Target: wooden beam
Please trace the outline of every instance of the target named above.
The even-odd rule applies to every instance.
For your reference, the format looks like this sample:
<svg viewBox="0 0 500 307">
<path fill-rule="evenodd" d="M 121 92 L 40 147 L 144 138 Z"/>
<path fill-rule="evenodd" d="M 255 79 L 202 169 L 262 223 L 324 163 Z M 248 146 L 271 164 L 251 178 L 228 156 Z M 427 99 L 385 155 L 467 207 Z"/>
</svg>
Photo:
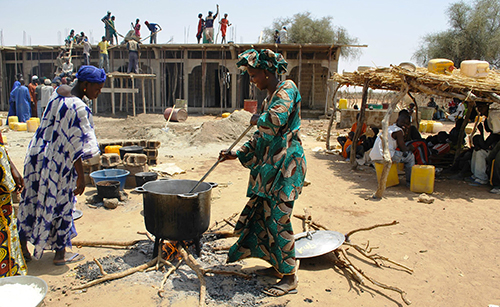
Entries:
<svg viewBox="0 0 500 307">
<path fill-rule="evenodd" d="M 114 80 L 113 76 L 110 76 L 111 90 L 111 97 L 112 113 L 114 116 L 115 112 L 115 95 Z"/>
<path fill-rule="evenodd" d="M 466 127 L 469 122 L 472 111 L 475 107 L 475 102 L 473 101 L 469 101 L 467 107 L 467 112 L 463 122 L 460 128 L 459 133 L 457 144 L 457 149 L 455 153 L 454 160 L 454 164 L 462 152 L 462 151 L 464 136 Z M 466 101 L 462 102 L 465 103 L 465 102 Z"/>
<path fill-rule="evenodd" d="M 135 93 L 132 93 L 132 101 L 133 115 L 135 118 L 136 114 L 136 108 Z M 132 88 L 135 89 L 135 80 L 132 76 L 131 81 L 132 79 Z"/>
<path fill-rule="evenodd" d="M 338 83 L 333 93 L 332 98 L 333 108 L 333 112 L 330 119 L 328 126 L 327 132 L 326 143 L 326 149 L 328 150 L 332 149 L 330 147 L 330 143 L 331 131 L 336 114 L 337 109 L 335 103 L 335 98 L 337 93 L 339 89 L 342 85 L 339 83 Z"/>
<path fill-rule="evenodd" d="M 116 93 L 124 93 L 128 94 L 139 93 L 139 89 L 133 88 L 115 88 L 113 89 L 109 88 L 103 88 L 101 91 L 101 93 L 112 93 L 113 90 Z"/>
<path fill-rule="evenodd" d="M 123 111 L 123 94 L 122 92 L 118 92 L 120 93 L 120 111 Z M 120 89 L 125 88 L 122 86 L 124 86 L 123 82 L 123 78 L 118 78 L 120 86 Z"/>
<path fill-rule="evenodd" d="M 350 157 L 351 169 L 356 171 L 358 164 L 357 165 L 356 155 L 357 143 L 359 138 L 361 135 L 362 128 L 365 118 L 365 111 L 368 98 L 368 92 L 370 79 L 366 78 L 363 87 L 361 109 L 359 113 L 359 117 L 357 121 L 357 126 L 351 147 Z"/>
<path fill-rule="evenodd" d="M 392 158 L 389 149 L 389 137 L 388 131 L 389 121 L 395 107 L 407 94 L 409 87 L 405 77 L 401 76 L 402 80 L 402 84 L 401 89 L 399 93 L 393 100 L 389 106 L 387 112 L 382 121 L 382 131 L 380 137 L 381 137 L 383 152 L 383 165 L 384 165 L 378 184 L 377 190 L 373 196 L 373 198 L 380 199 L 385 191 L 390 168 L 392 164 Z"/>
<path fill-rule="evenodd" d="M 140 80 L 142 81 L 142 89 L 141 87 L 142 92 L 142 96 L 143 110 L 143 114 L 146 114 L 146 108 L 145 91 L 145 84 L 144 86 L 145 81 L 144 79 Z"/>
</svg>

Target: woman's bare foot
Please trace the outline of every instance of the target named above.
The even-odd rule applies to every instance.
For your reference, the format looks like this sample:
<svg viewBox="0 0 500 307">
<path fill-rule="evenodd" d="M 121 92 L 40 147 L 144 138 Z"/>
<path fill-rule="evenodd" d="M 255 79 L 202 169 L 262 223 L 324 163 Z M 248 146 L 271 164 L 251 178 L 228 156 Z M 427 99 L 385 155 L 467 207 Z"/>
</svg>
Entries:
<svg viewBox="0 0 500 307">
<path fill-rule="evenodd" d="M 20 241 L 21 248 L 23 255 L 24 258 L 26 262 L 28 262 L 32 260 L 31 254 L 30 253 L 27 247 L 27 241 Z"/>
<path fill-rule="evenodd" d="M 298 279 L 295 274 L 293 275 L 284 275 L 282 279 L 276 284 L 270 287 L 263 289 L 262 292 L 270 296 L 282 296 L 288 294 L 296 294 L 297 292 Z"/>
<path fill-rule="evenodd" d="M 60 266 L 80 261 L 86 258 L 84 256 L 77 253 L 68 253 L 64 250 L 66 249 L 61 249 L 63 250 L 56 251 L 53 261 L 54 265 Z"/>
<path fill-rule="evenodd" d="M 280 279 L 283 278 L 283 275 L 281 274 L 272 267 L 268 267 L 270 268 L 256 270 L 255 273 L 259 275 L 280 278 Z"/>
</svg>

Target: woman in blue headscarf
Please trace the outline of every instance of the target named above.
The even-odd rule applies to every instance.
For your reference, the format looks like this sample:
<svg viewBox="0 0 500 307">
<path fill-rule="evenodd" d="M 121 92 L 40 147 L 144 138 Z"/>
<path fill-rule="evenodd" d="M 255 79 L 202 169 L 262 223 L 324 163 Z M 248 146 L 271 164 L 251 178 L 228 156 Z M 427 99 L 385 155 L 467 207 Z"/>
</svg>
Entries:
<svg viewBox="0 0 500 307">
<path fill-rule="evenodd" d="M 93 100 L 99 95 L 106 79 L 106 74 L 103 69 L 99 69 L 93 66 L 82 66 L 75 77 L 79 80 L 73 88 L 67 85 L 61 85 L 48 103 L 39 127 L 29 145 L 24 164 L 24 176 L 25 188 L 22 193 L 22 198 L 19 208 L 19 233 L 25 259 L 29 260 L 31 256 L 27 248 L 27 240 L 34 245 L 34 258 L 39 259 L 45 249 L 55 250 L 55 255 L 53 261 L 54 265 L 62 265 L 84 259 L 82 255 L 66 252 L 66 247 L 71 247 L 71 239 L 77 235 L 72 216 L 74 205 L 76 201 L 75 196 L 83 194 L 85 187 L 82 160 L 90 159 L 100 153 L 93 126 L 92 112 L 82 100 L 84 95 Z"/>
<path fill-rule="evenodd" d="M 299 133 L 301 122 L 300 116 L 301 96 L 294 82 L 290 80 L 280 81 L 276 75 L 286 73 L 287 63 L 280 54 L 267 49 L 259 50 L 250 49 L 239 55 L 237 65 L 248 73 L 251 81 L 261 90 L 267 90 L 267 97 L 262 103 L 261 114 L 253 114 L 250 123 L 258 128 L 251 139 L 235 152 L 221 151 L 221 159 L 239 159 L 242 165 L 250 169 L 250 178 L 246 195 L 250 198 L 243 210 L 235 227 L 235 233 L 241 236 L 228 252 L 228 263 L 250 257 L 260 258 L 270 263 L 272 267 L 257 272 L 261 274 L 269 275 L 282 279 L 276 284 L 262 291 L 271 296 L 279 296 L 296 292 L 298 281 L 296 275 L 297 265 L 295 257 L 294 240 L 291 218 L 294 202 L 301 192 L 304 183 L 306 168 L 306 161 Z"/>
</svg>

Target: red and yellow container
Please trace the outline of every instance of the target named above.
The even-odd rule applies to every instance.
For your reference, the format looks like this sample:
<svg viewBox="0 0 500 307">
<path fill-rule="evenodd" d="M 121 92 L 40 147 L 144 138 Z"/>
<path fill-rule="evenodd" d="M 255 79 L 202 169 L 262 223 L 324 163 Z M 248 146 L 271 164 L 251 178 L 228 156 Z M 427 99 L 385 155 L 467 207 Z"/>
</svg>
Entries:
<svg viewBox="0 0 500 307">
<path fill-rule="evenodd" d="M 431 59 L 428 63 L 428 71 L 433 73 L 442 74 L 446 74 L 451 73 L 454 68 L 454 64 L 452 60 L 437 58 L 439 59 Z"/>
</svg>

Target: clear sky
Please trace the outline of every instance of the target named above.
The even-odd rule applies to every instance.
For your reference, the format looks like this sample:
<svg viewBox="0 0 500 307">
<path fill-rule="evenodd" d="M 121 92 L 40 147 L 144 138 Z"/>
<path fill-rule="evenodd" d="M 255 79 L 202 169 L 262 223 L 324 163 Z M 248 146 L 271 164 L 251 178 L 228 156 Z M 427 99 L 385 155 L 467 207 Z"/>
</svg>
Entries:
<svg viewBox="0 0 500 307">
<path fill-rule="evenodd" d="M 273 20 L 280 17 L 290 17 L 297 13 L 309 11 L 314 17 L 333 16 L 333 24 L 345 27 L 351 35 L 359 39 L 359 43 L 368 45 L 360 59 L 350 62 L 342 58 L 339 65 L 339 70 L 353 71 L 359 66 L 385 66 L 411 60 L 412 55 L 418 47 L 421 39 L 425 34 L 443 31 L 449 27 L 446 11 L 450 4 L 459 1 L 439 0 L 353 0 L 349 1 L 325 0 L 249 1 L 223 0 L 218 2 L 220 6 L 220 14 L 229 13 L 228 19 L 234 25 L 228 29 L 228 40 L 233 40 L 237 43 L 256 43 L 263 29 L 271 25 Z M 216 11 L 216 2 L 201 0 L 181 0 L 177 1 L 163 0 L 144 0 L 140 1 L 122 0 L 46 1 L 0 0 L 0 29 L 3 33 L 3 45 L 55 45 L 63 41 L 71 28 L 78 32 L 84 31 L 96 43 L 104 33 L 103 24 L 100 20 L 109 9 L 116 18 L 115 24 L 118 31 L 125 35 L 131 28 L 130 23 L 138 17 L 141 21 L 143 38 L 148 34 L 144 21 L 159 23 L 164 30 L 158 34 L 158 43 L 165 43 L 173 37 L 173 43 L 196 43 L 197 14 L 202 12 L 205 17 L 209 10 Z"/>
</svg>

